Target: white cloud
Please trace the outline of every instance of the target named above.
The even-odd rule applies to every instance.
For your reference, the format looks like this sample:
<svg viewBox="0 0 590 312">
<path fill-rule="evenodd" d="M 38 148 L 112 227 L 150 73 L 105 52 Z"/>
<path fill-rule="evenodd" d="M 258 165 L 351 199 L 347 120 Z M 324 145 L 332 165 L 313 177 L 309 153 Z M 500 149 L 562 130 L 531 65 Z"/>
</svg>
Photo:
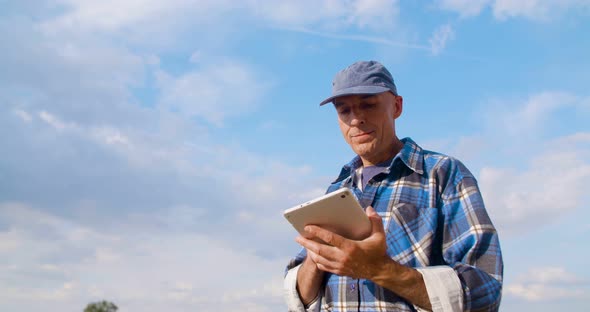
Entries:
<svg viewBox="0 0 590 312">
<path fill-rule="evenodd" d="M 587 115 L 590 111 L 585 110 L 587 98 L 564 92 L 540 92 L 518 100 L 507 98 L 485 101 L 482 106 L 483 110 L 478 112 L 480 127 L 480 131 L 464 137 L 438 140 L 427 143 L 435 150 L 440 150 L 463 160 L 477 177 L 483 195 L 487 210 L 499 231 L 505 235 L 520 234 L 544 228 L 545 225 L 556 223 L 575 213 L 579 213 L 588 197 L 585 187 L 590 181 L 590 133 L 587 127 L 572 120 L 555 116 Z"/>
<path fill-rule="evenodd" d="M 255 304 L 265 307 L 282 308 L 282 273 L 287 258 L 268 260 L 255 255 L 247 248 L 236 249 L 215 238 L 191 233 L 187 230 L 175 231 L 153 229 L 147 233 L 131 224 L 118 228 L 93 229 L 77 223 L 19 203 L 0 203 L 0 215 L 3 221 L 11 226 L 14 232 L 5 238 L 18 242 L 20 252 L 15 253 L 13 249 L 0 249 L 1 264 L 8 263 L 13 269 L 0 272 L 3 281 L 19 281 L 0 285 L 0 295 L 2 306 L 10 309 L 10 303 L 16 303 L 22 300 L 32 302 L 49 301 L 71 307 L 81 298 L 92 298 L 96 295 L 105 296 L 127 310 L 157 311 L 165 301 L 174 311 L 189 311 L 215 305 L 218 311 L 235 311 Z M 71 253 L 76 250 L 84 250 L 81 254 Z M 25 309 L 31 305 L 26 304 L 20 308 Z M 56 258 L 60 253 L 64 256 Z"/>
<path fill-rule="evenodd" d="M 264 76 L 260 75 L 248 65 L 228 61 L 184 74 L 178 77 L 172 77 L 162 71 L 158 76 L 161 92 L 160 106 L 168 110 L 181 113 L 191 117 L 198 116 L 217 126 L 221 126 L 226 118 L 250 112 L 256 108 L 261 98 L 269 88 L 270 82 L 264 80 Z"/>
<path fill-rule="evenodd" d="M 92 299 L 110 298 L 130 310 L 157 311 L 174 307 L 174 311 L 189 311 L 214 305 L 221 311 L 253 309 L 273 311 L 283 309 L 283 300 L 280 292 L 282 273 L 288 257 L 298 249 L 292 241 L 295 232 L 277 211 L 302 198 L 324 192 L 317 187 L 327 181 L 310 181 L 311 169 L 305 166 L 294 167 L 275 162 L 264 156 L 244 151 L 238 146 L 216 145 L 179 127 L 187 118 L 154 110 L 149 112 L 147 122 L 138 126 L 101 125 L 81 123 L 48 109 L 30 111 L 35 118 L 26 125 L 18 114 L 0 114 L 4 132 L 20 134 L 0 138 L 16 147 L 0 159 L 10 169 L 7 176 L 22 176 L 37 181 L 20 188 L 17 182 L 11 183 L 5 192 L 36 201 L 36 205 L 4 203 L 0 208 L 0 221 L 15 231 L 1 234 L 9 241 L 0 244 L 0 267 L 14 267 L 0 276 L 6 282 L 0 287 L 0 306 L 9 310 L 17 306 L 29 311 L 42 311 L 41 302 L 63 310 L 76 310 Z M 240 276 L 236 283 L 228 287 L 220 281 Z M 242 259 L 239 265 L 224 261 L 219 259 Z M 51 141 L 38 140 L 49 134 Z M 149 274 L 156 266 L 161 273 Z M 31 166 L 9 165 L 14 162 Z M 15 107 L 3 107 L 9 112 Z M 239 217 L 248 214 L 249 220 Z M 261 168 L 260 161 L 268 165 Z"/>
<path fill-rule="evenodd" d="M 584 279 L 578 275 L 568 272 L 565 268 L 561 267 L 535 267 L 530 269 L 527 273 L 517 278 L 517 282 L 518 281 L 525 283 L 540 283 L 547 284 L 551 283 L 558 284 L 582 284 L 590 282 L 590 281 Z"/>
<path fill-rule="evenodd" d="M 77 126 L 73 123 L 65 123 L 59 119 L 59 118 L 48 112 L 44 111 L 40 111 L 38 115 L 39 115 L 39 118 L 57 130 L 61 131 L 66 129 L 69 128 L 74 128 Z"/>
<path fill-rule="evenodd" d="M 190 58 L 192 63 L 199 59 L 199 64 L 210 64 L 211 60 L 204 60 L 202 55 L 209 55 L 205 48 L 212 42 L 222 41 L 229 32 L 219 29 L 219 19 L 223 15 L 223 27 L 234 27 L 228 21 L 258 23 L 266 27 L 270 24 L 280 27 L 307 27 L 338 30 L 350 27 L 355 28 L 386 29 L 394 23 L 399 10 L 397 1 L 378 0 L 332 1 L 286 1 L 270 2 L 248 1 L 238 3 L 234 1 L 153 0 L 141 1 L 84 1 L 62 0 L 54 8 L 54 14 L 33 20 L 23 19 L 14 23 L 6 20 L 4 29 L 19 29 L 15 32 L 0 32 L 0 36 L 15 44 L 15 50 L 24 52 L 2 58 L 6 66 L 5 77 L 0 74 L 0 81 L 37 95 L 28 101 L 29 107 L 46 109 L 51 105 L 56 115 L 83 123 L 96 123 L 98 127 L 116 120 L 122 125 L 145 117 L 145 110 L 128 104 L 134 94 L 131 88 L 143 88 L 150 79 L 146 71 L 158 71 L 161 63 L 156 53 L 137 53 L 137 45 L 143 46 L 166 40 L 181 40 L 183 31 L 190 31 L 191 37 L 202 44 Z M 168 109 L 199 117 L 219 126 L 228 118 L 251 112 L 268 89 L 270 81 L 260 81 L 259 69 L 236 61 L 228 61 L 219 68 L 207 67 L 190 73 L 158 76 L 169 82 L 162 91 L 161 103 Z M 358 35 L 355 39 L 397 45 L 405 45 L 393 41 Z M 216 27 L 216 39 L 211 38 L 207 22 Z M 239 18 L 232 18 L 231 12 L 239 12 Z M 59 79 L 55 79 L 55 73 L 59 73 Z M 36 75 L 22 75 L 31 72 Z M 53 121 L 55 127 L 61 125 Z"/>
<path fill-rule="evenodd" d="M 581 207 L 586 195 L 584 186 L 590 184 L 590 134 L 587 129 L 569 125 L 569 133 L 558 135 L 553 133 L 563 133 L 563 124 L 550 117 L 562 113 L 573 112 L 578 114 L 583 113 L 584 98 L 563 92 L 542 92 L 531 96 L 522 102 L 507 100 L 495 100 L 486 105 L 488 110 L 482 114 L 487 118 L 482 134 L 475 136 L 476 141 L 485 142 L 487 147 L 481 155 L 493 155 L 484 160 L 478 179 L 489 211 L 498 226 L 503 232 L 512 234 L 531 230 L 534 226 L 540 226 L 560 219 L 555 216 L 564 216 Z M 495 162 L 506 164 L 496 167 L 490 164 Z"/>
<path fill-rule="evenodd" d="M 129 139 L 126 135 L 121 134 L 119 130 L 111 128 L 105 127 L 100 128 L 96 129 L 96 135 L 103 139 L 106 144 L 117 144 L 128 145 L 130 144 Z"/>
<path fill-rule="evenodd" d="M 16 250 L 21 244 L 19 240 L 19 233 L 18 233 L 13 229 L 9 230 L 11 231 L 0 232 L 0 252 L 7 252 L 5 253 L 17 251 Z M 10 265 L 13 266 L 15 265 Z"/>
<path fill-rule="evenodd" d="M 205 143 L 204 136 L 207 130 L 196 127 L 183 125 L 187 120 L 162 112 L 152 111 L 150 115 L 151 119 L 150 125 L 155 125 L 156 129 L 150 129 L 130 127 L 119 127 L 112 125 L 81 124 L 71 120 L 66 120 L 52 112 L 43 110 L 35 112 L 41 125 L 46 125 L 53 131 L 47 131 L 47 127 L 37 128 L 32 137 L 27 137 L 25 144 L 38 144 L 35 148 L 40 149 L 45 148 L 34 141 L 39 137 L 55 132 L 63 136 L 52 143 L 67 146 L 67 150 L 75 154 L 80 153 L 86 148 L 98 148 L 107 153 L 101 156 L 108 158 L 116 155 L 122 157 L 126 162 L 126 166 L 143 169 L 152 168 L 163 162 L 167 163 L 166 169 L 181 172 L 187 175 L 191 175 L 195 173 L 197 167 L 194 162 L 196 154 L 204 158 L 215 153 L 215 148 L 210 145 L 197 146 L 194 142 Z M 58 157 L 64 157 L 59 148 L 55 148 Z M 192 131 L 196 132 L 190 138 L 184 137 Z M 206 174 L 206 169 L 200 168 L 201 174 Z M 34 119 L 27 123 L 35 125 Z M 67 160 L 59 158 L 59 162 Z M 108 162 L 102 159 L 103 163 Z M 23 118 L 17 114 L 18 118 Z"/>
<path fill-rule="evenodd" d="M 566 135 L 562 129 L 567 122 L 554 116 L 561 114 L 586 114 L 590 112 L 585 109 L 586 98 L 566 92 L 554 91 L 543 91 L 525 97 L 511 98 L 496 98 L 485 101 L 481 106 L 481 110 L 475 113 L 482 117 L 481 123 L 482 133 L 471 136 L 471 140 L 478 140 L 488 146 L 495 146 L 498 150 L 516 153 L 524 150 L 526 146 L 538 149 L 538 145 L 560 133 Z M 576 132 L 583 132 L 587 130 L 578 126 L 569 130 L 572 135 Z M 509 144 L 522 147 L 509 149 Z M 506 138 L 510 138 L 507 143 Z"/>
<path fill-rule="evenodd" d="M 504 291 L 507 296 L 522 299 L 533 302 L 558 300 L 561 299 L 581 299 L 588 298 L 590 291 L 588 287 L 590 283 L 587 279 L 582 278 L 574 273 L 568 271 L 562 267 L 533 267 L 528 271 L 516 277 L 515 282 L 506 285 Z"/>
<path fill-rule="evenodd" d="M 349 11 L 352 13 L 351 22 L 361 28 L 368 27 L 375 29 L 384 28 L 389 29 L 395 22 L 399 13 L 399 0 L 359 0 L 352 3 L 352 7 Z M 345 16 L 349 14 L 345 14 Z"/>
<path fill-rule="evenodd" d="M 536 152 L 537 156 L 531 158 L 528 169 L 483 167 L 480 173 L 479 180 L 488 210 L 502 232 L 510 234 L 527 231 L 533 228 L 558 220 L 557 216 L 564 216 L 574 211 L 582 205 L 585 194 L 585 185 L 590 184 L 590 165 L 588 161 L 590 154 L 588 137 L 590 133 L 575 134 L 574 138 L 583 137 L 586 141 L 582 144 L 574 145 L 570 144 L 572 137 L 562 137 L 548 143 L 543 153 Z"/>
<path fill-rule="evenodd" d="M 56 18 L 45 23 L 45 27 L 53 31 L 57 30 L 70 29 L 113 31 L 124 29 L 131 26 L 147 24 L 161 20 L 168 20 L 176 15 L 180 15 L 184 12 L 189 12 L 192 14 L 196 14 L 200 17 L 205 17 L 207 12 L 219 8 L 225 8 L 230 9 L 233 3 L 226 1 L 188 0 L 170 0 L 166 1 L 158 0 L 135 0 L 117 1 L 113 0 L 107 1 L 77 0 L 60 0 L 61 5 L 65 8 L 65 13 Z"/>
<path fill-rule="evenodd" d="M 0 39 L 12 43 L 13 49 L 3 50 L 0 65 L 3 69 L 0 75 L 0 82 L 7 87 L 0 91 L 0 95 L 18 103 L 18 109 L 31 113 L 36 110 L 56 111 L 63 118 L 85 123 L 118 122 L 127 123 L 141 119 L 141 109 L 128 104 L 131 92 L 129 88 L 143 84 L 143 73 L 144 60 L 124 47 L 109 42 L 104 37 L 84 36 L 77 37 L 64 34 L 54 35 L 46 34 L 40 31 L 36 21 L 24 18 L 9 17 L 0 21 Z"/>
<path fill-rule="evenodd" d="M 493 7 L 494 16 L 498 19 L 503 20 L 515 17 L 521 17 L 532 20 L 540 21 L 551 20 L 571 10 L 586 10 L 590 9 L 590 1 L 586 0 L 521 0 L 517 1 L 511 0 L 496 0 Z"/>
<path fill-rule="evenodd" d="M 75 179 L 77 186 L 82 187 L 97 184 L 92 178 L 97 170 L 101 171 L 100 176 L 110 177 L 112 186 L 120 184 L 119 188 L 128 188 L 125 175 L 149 176 L 154 175 L 167 179 L 168 174 L 177 175 L 181 180 L 194 181 L 201 185 L 200 179 L 207 177 L 203 184 L 211 184 L 211 176 L 215 176 L 220 181 L 227 181 L 235 187 L 231 194 L 226 194 L 226 198 L 234 197 L 242 203 L 242 208 L 256 207 L 261 210 L 260 203 L 264 203 L 263 207 L 271 207 L 275 204 L 284 205 L 309 198 L 294 197 L 294 194 L 305 194 L 328 181 L 317 181 L 310 184 L 308 180 L 313 174 L 309 166 L 289 166 L 260 155 L 243 150 L 240 146 L 227 145 L 220 142 L 211 142 L 206 138 L 191 132 L 198 132 L 199 128 L 177 129 L 167 130 L 166 118 L 169 114 L 159 111 L 152 111 L 153 123 L 146 124 L 146 128 L 120 127 L 109 125 L 96 126 L 92 124 L 80 124 L 70 120 L 64 120 L 52 112 L 42 111 L 35 113 L 40 116 L 38 124 L 50 126 L 48 132 L 46 127 L 33 127 L 34 131 L 19 140 L 20 147 L 13 150 L 14 156 L 6 153 L 4 161 L 21 161 L 25 160 L 18 153 L 29 154 L 29 162 L 37 165 L 39 170 L 46 175 L 51 168 L 78 167 L 78 174 L 62 176 L 63 179 Z M 59 137 L 52 136 L 50 141 L 37 141 L 37 137 L 42 137 L 53 132 L 61 133 Z M 188 120 L 176 116 L 169 122 L 176 126 Z M 21 176 L 26 167 L 18 166 L 9 166 Z M 92 151 L 91 167 L 82 163 L 88 156 L 88 151 Z M 37 153 L 30 154 L 25 151 L 34 143 Z M 295 180 L 285 180 L 284 175 L 299 177 Z M 168 182 L 150 182 L 155 184 L 166 183 L 165 189 L 170 191 Z M 53 190 L 66 198 L 76 197 Z M 38 151 L 44 151 L 43 161 L 35 157 L 41 156 Z M 261 161 L 267 164 L 262 169 L 259 165 Z M 91 187 L 99 191 L 102 186 Z M 159 196 L 167 192 L 160 189 Z M 18 128 L 6 131 L 22 131 Z M 9 117 L 16 119 L 20 117 L 14 115 Z M 135 197 L 125 196 L 131 200 Z M 180 200 L 184 197 L 175 196 Z M 155 124 L 156 129 L 150 129 Z"/>
<path fill-rule="evenodd" d="M 431 48 L 431 52 L 433 55 L 437 55 L 441 53 L 445 48 L 448 41 L 454 39 L 454 32 L 452 26 L 449 24 L 445 24 L 440 26 L 434 31 L 432 36 L 429 41 Z"/>
<path fill-rule="evenodd" d="M 27 112 L 23 110 L 19 109 L 14 109 L 13 112 L 25 122 L 29 124 L 32 120 L 32 116 Z"/>
<path fill-rule="evenodd" d="M 476 16 L 480 14 L 485 7 L 493 0 L 436 0 L 438 6 L 442 9 L 459 13 L 461 16 L 466 17 Z"/>
<path fill-rule="evenodd" d="M 456 155 L 461 159 L 470 162 L 490 163 L 494 158 L 489 159 L 488 155 L 494 155 L 506 157 L 505 162 L 522 164 L 517 157 L 525 157 L 531 159 L 530 154 L 546 153 L 542 149 L 549 138 L 555 139 L 556 133 L 560 133 L 569 140 L 584 133 L 586 129 L 582 127 L 573 127 L 570 134 L 563 133 L 562 127 L 569 121 L 554 117 L 562 113 L 582 115 L 590 113 L 587 108 L 588 97 L 578 96 L 567 92 L 553 91 L 546 91 L 515 99 L 509 97 L 492 99 L 484 101 L 481 109 L 475 112 L 481 127 L 479 132 L 475 132 L 470 135 L 457 138 L 439 138 L 422 143 L 432 149 L 443 151 L 451 155 Z"/>
<path fill-rule="evenodd" d="M 523 18 L 536 21 L 547 21 L 555 19 L 563 15 L 569 11 L 578 10 L 586 10 L 590 9 L 590 1 L 586 0 L 472 0 L 438 0 L 437 3 L 441 9 L 459 13 L 463 17 L 471 17 L 479 15 L 486 7 L 491 6 L 495 19 L 504 20 L 511 18 Z"/>
<path fill-rule="evenodd" d="M 530 96 L 523 105 L 518 105 L 516 110 L 508 107 L 504 104 L 494 101 L 494 109 L 501 111 L 500 114 L 496 113 L 493 116 L 504 115 L 500 118 L 502 130 L 508 133 L 515 136 L 526 134 L 536 134 L 546 125 L 547 121 L 550 121 L 552 116 L 560 110 L 569 109 L 582 109 L 583 101 L 580 97 L 564 92 L 542 92 Z M 494 121 L 490 120 L 491 123 L 497 124 L 498 120 Z M 511 112 L 506 115 L 506 110 Z"/>
<path fill-rule="evenodd" d="M 254 23 L 262 24 L 266 27 L 275 27 L 285 31 L 292 31 L 327 38 L 343 40 L 364 42 L 407 49 L 412 49 L 430 51 L 430 47 L 425 44 L 417 43 L 414 37 L 399 23 L 400 6 L 398 0 L 346 0 L 342 1 L 328 0 L 317 1 L 311 0 L 297 1 L 293 0 L 275 1 L 271 2 L 262 0 L 249 0 L 248 5 Z M 412 37 L 412 40 L 406 40 L 406 37 Z"/>
<path fill-rule="evenodd" d="M 279 27 L 318 27 L 324 30 L 329 30 L 333 31 L 348 27 L 361 28 L 368 28 L 373 30 L 388 29 L 395 24 L 399 11 L 399 5 L 397 0 L 392 1 L 388 0 L 354 0 L 340 1 L 326 0 L 318 1 L 310 0 L 298 1 L 292 0 L 274 1 L 252 0 L 247 2 L 249 8 L 254 16 L 258 16 L 270 22 Z"/>
<path fill-rule="evenodd" d="M 384 37 L 380 37 L 367 35 L 358 35 L 344 34 L 328 32 L 315 31 L 305 28 L 292 28 L 287 30 L 309 34 L 322 37 L 329 38 L 352 41 L 366 42 L 371 43 L 382 45 L 411 49 L 431 51 L 431 47 L 426 45 L 412 43 L 396 40 L 392 40 Z"/>
<path fill-rule="evenodd" d="M 316 26 L 333 30 L 346 27 L 382 29 L 393 25 L 399 12 L 398 0 L 350 0 L 342 1 L 326 0 L 316 1 L 308 0 L 300 1 L 288 0 L 272 1 L 256 0 L 240 1 L 182 0 L 162 1 L 164 0 L 90 1 L 60 0 L 65 12 L 53 19 L 44 22 L 44 29 L 52 33 L 65 30 L 72 31 L 129 32 L 142 37 L 138 30 L 142 28 L 149 30 L 152 35 L 161 31 L 174 32 L 191 24 L 223 26 L 217 22 L 220 16 L 240 12 L 235 18 L 256 21 L 263 25 L 269 23 L 281 27 L 299 27 Z M 145 35 L 141 40 L 150 40 Z"/>
</svg>

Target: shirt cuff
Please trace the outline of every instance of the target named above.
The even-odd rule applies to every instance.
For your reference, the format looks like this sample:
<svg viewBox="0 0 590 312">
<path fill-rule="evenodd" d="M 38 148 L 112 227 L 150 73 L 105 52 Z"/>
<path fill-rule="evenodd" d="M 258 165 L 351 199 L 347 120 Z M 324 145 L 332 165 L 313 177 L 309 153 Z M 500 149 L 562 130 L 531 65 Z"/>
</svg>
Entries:
<svg viewBox="0 0 590 312">
<path fill-rule="evenodd" d="M 297 275 L 300 268 L 302 264 L 300 264 L 288 271 L 285 277 L 284 282 L 284 293 L 288 309 L 289 312 L 320 312 L 320 304 L 321 300 L 319 294 L 306 308 L 301 301 L 299 294 L 296 287 L 297 283 Z"/>
<path fill-rule="evenodd" d="M 416 268 L 422 275 L 429 297 L 433 312 L 440 312 L 463 311 L 463 293 L 461 283 L 455 271 L 450 266 L 432 266 L 434 267 Z M 427 311 L 418 307 L 414 307 L 420 312 Z"/>
</svg>

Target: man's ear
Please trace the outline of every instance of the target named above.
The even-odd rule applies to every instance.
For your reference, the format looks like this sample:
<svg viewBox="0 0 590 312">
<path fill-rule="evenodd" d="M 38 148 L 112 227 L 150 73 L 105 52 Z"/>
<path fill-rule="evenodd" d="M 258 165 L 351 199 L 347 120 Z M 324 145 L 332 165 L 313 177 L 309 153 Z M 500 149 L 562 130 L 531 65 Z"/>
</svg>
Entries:
<svg viewBox="0 0 590 312">
<path fill-rule="evenodd" d="M 398 95 L 396 97 L 394 94 L 394 116 L 392 116 L 396 119 L 402 114 L 403 108 L 403 97 Z"/>
</svg>

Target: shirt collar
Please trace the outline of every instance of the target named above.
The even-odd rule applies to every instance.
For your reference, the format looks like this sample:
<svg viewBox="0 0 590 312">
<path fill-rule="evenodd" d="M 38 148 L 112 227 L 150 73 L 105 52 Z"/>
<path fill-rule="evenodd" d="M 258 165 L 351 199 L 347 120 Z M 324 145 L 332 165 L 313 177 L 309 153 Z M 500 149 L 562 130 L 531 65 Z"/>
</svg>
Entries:
<svg viewBox="0 0 590 312">
<path fill-rule="evenodd" d="M 424 174 L 423 168 L 424 164 L 424 150 L 409 137 L 401 140 L 404 144 L 402 150 L 393 159 L 400 158 L 405 165 L 412 170 L 420 175 Z M 392 164 L 393 167 L 393 161 Z"/>
<path fill-rule="evenodd" d="M 424 158 L 424 153 L 422 148 L 414 142 L 411 138 L 408 137 L 401 140 L 404 145 L 400 151 L 393 159 L 390 166 L 383 172 L 389 173 L 393 167 L 397 159 L 400 159 L 408 168 L 421 175 L 424 174 L 423 168 Z M 344 165 L 338 177 L 333 183 L 339 182 L 347 178 L 351 178 L 352 173 L 359 168 L 362 167 L 362 161 L 357 154 L 348 164 Z"/>
</svg>

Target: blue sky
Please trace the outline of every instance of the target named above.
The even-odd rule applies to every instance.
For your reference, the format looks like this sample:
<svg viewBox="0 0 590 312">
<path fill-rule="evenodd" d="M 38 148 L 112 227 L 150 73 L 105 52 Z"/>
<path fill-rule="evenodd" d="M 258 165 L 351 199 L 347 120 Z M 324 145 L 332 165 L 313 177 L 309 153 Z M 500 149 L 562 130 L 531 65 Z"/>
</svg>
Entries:
<svg viewBox="0 0 590 312">
<path fill-rule="evenodd" d="M 330 92 L 332 75 L 356 60 L 376 59 L 388 66 L 404 99 L 404 111 L 397 123 L 399 137 L 411 137 L 424 147 L 461 158 L 478 178 L 490 215 L 499 231 L 506 263 L 502 311 L 580 309 L 590 307 L 590 272 L 586 263 L 588 257 L 590 160 L 590 61 L 590 0 L 488 0 L 392 1 L 379 0 L 333 1 L 270 1 L 146 0 L 142 1 L 42 0 L 38 1 L 1 1 L 0 26 L 0 307 L 1 311 L 80 311 L 89 301 L 112 300 L 124 311 L 202 311 L 214 306 L 216 311 L 284 311 L 281 282 L 285 263 L 300 249 L 294 241 L 295 232 L 282 217 L 282 210 L 321 194 L 353 154 L 340 135 L 333 107 L 317 105 Z"/>
</svg>

